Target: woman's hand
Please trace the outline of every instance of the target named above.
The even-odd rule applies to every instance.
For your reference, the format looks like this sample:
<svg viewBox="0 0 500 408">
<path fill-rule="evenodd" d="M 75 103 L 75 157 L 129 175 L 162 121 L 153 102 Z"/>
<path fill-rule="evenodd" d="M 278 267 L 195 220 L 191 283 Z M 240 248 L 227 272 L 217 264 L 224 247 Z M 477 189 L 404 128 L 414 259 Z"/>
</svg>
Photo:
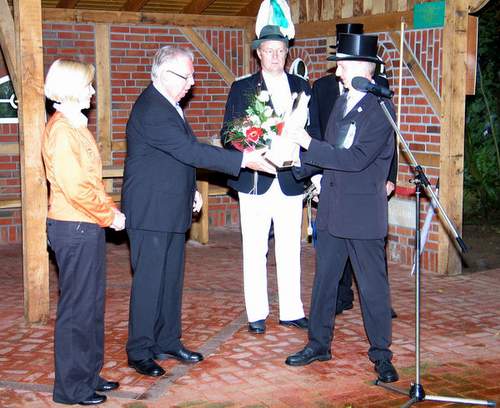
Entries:
<svg viewBox="0 0 500 408">
<path fill-rule="evenodd" d="M 125 227 L 125 222 L 126 218 L 124 214 L 120 211 L 118 209 L 114 209 L 115 214 L 114 219 L 110 227 L 116 231 L 120 231 L 124 229 Z"/>
</svg>

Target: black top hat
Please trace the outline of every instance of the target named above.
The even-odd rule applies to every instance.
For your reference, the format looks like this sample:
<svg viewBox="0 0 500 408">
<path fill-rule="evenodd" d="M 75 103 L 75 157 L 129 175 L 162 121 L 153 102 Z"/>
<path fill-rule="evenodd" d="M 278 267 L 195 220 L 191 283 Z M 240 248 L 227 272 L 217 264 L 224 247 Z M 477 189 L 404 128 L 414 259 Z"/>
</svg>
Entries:
<svg viewBox="0 0 500 408">
<path fill-rule="evenodd" d="M 269 40 L 280 41 L 284 42 L 287 47 L 288 47 L 289 42 L 288 38 L 281 33 L 279 26 L 273 25 L 265 25 L 262 29 L 259 35 L 259 38 L 252 41 L 252 49 L 256 49 L 264 42 Z"/>
<path fill-rule="evenodd" d="M 336 44 L 334 45 L 330 45 L 330 47 L 335 49 L 338 45 L 339 37 L 339 35 L 343 33 L 358 34 L 363 34 L 364 27 L 363 24 L 359 23 L 345 23 L 343 24 L 337 24 L 336 27 Z"/>
<path fill-rule="evenodd" d="M 375 63 L 383 63 L 377 56 L 378 47 L 377 43 L 378 37 L 374 35 L 346 34 L 340 34 L 336 54 L 333 55 L 327 58 L 327 60 L 334 61 L 353 60 L 374 62 Z"/>
</svg>

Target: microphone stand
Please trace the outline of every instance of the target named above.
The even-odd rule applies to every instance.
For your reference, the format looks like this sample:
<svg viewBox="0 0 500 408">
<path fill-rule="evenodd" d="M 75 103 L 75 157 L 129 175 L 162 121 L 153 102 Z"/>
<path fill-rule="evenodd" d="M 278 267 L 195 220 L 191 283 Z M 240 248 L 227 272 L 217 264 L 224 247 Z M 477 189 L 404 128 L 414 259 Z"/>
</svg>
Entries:
<svg viewBox="0 0 500 408">
<path fill-rule="evenodd" d="M 452 222 L 449 218 L 431 187 L 423 169 L 417 162 L 387 108 L 383 99 L 379 97 L 378 101 L 384 113 L 397 135 L 399 144 L 404 147 L 404 151 L 410 161 L 411 166 L 414 167 L 415 177 L 409 181 L 414 184 L 416 188 L 415 246 L 415 339 L 415 383 L 412 383 L 409 390 L 404 390 L 389 384 L 384 383 L 377 379 L 373 384 L 400 394 L 407 395 L 410 399 L 401 408 L 407 408 L 417 403 L 424 401 L 433 401 L 484 406 L 495 407 L 496 403 L 492 401 L 441 396 L 437 395 L 426 395 L 425 391 L 420 381 L 420 286 L 421 282 L 420 273 L 420 252 L 421 248 L 420 237 L 420 195 L 422 186 L 431 198 L 432 202 L 439 210 L 438 214 L 443 218 L 456 240 L 462 251 L 466 252 L 467 248 Z"/>
</svg>

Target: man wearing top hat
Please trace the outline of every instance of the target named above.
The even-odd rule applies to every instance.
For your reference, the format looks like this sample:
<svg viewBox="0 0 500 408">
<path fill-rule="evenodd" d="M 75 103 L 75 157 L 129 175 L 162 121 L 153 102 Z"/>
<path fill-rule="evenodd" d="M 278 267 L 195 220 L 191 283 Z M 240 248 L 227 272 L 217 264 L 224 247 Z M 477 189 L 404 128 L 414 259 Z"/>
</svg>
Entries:
<svg viewBox="0 0 500 408">
<path fill-rule="evenodd" d="M 307 329 L 307 324 L 301 299 L 300 277 L 301 273 L 300 261 L 303 181 L 298 181 L 289 169 L 278 169 L 276 176 L 270 176 L 260 172 L 248 171 L 243 168 L 238 177 L 229 177 L 228 185 L 238 192 L 243 252 L 244 293 L 248 322 L 248 329 L 251 333 L 262 334 L 266 329 L 266 319 L 269 313 L 269 307 L 267 285 L 267 266 L 268 240 L 271 223 L 273 223 L 279 300 L 279 324 Z M 261 70 L 251 76 L 235 81 L 232 85 L 228 96 L 221 135 L 224 143 L 226 131 L 234 120 L 245 116 L 252 96 L 266 90 L 270 96 L 268 103 L 279 116 L 291 111 L 293 103 L 292 94 L 304 91 L 309 94 L 311 89 L 305 80 L 297 76 L 288 74 L 284 70 L 288 49 L 288 40 L 276 25 L 266 25 L 261 30 L 257 40 L 253 41 L 252 46 L 260 60 Z"/>
<path fill-rule="evenodd" d="M 348 258 L 351 262 L 357 279 L 364 324 L 370 345 L 368 356 L 374 364 L 380 382 L 398 381 L 398 374 L 391 362 L 392 354 L 390 350 L 392 331 L 389 284 L 386 273 L 384 248 L 388 225 L 386 181 L 394 151 L 394 140 L 392 127 L 385 117 L 375 95 L 354 90 L 351 82 L 354 77 L 360 76 L 372 80 L 377 62 L 377 36 L 340 33 L 336 56 L 328 58 L 337 61 L 337 74 L 341 79 L 348 92 L 337 100 L 330 116 L 323 141 L 311 138 L 306 131 L 297 130 L 287 136 L 308 151 L 301 153 L 302 166 L 294 169 L 298 178 L 307 177 L 319 167 L 323 169 L 322 189 L 317 218 L 318 237 L 316 259 L 316 271 L 312 294 L 307 345 L 302 350 L 286 358 L 286 364 L 294 366 L 306 365 L 313 362 L 330 360 L 335 318 L 335 311 L 339 282 Z M 388 101 L 389 109 L 394 117 L 393 105 Z"/>
<path fill-rule="evenodd" d="M 337 98 L 345 92 L 344 86 L 341 80 L 334 74 L 329 74 L 315 81 L 313 85 L 309 109 L 310 115 L 310 123 L 308 127 L 308 131 L 311 136 L 323 141 L 329 117 Z M 336 308 L 336 314 L 339 314 L 346 310 L 352 309 L 354 296 L 352 288 L 353 279 L 352 278 L 353 273 L 350 261 L 348 260 L 343 274 L 339 284 Z M 339 36 L 342 33 L 363 34 L 363 24 L 357 23 L 336 24 L 336 34 L 337 44 L 330 47 L 337 48 Z M 397 154 L 395 154 L 392 161 L 386 184 L 386 190 L 388 197 L 394 191 L 397 177 Z M 375 75 L 374 79 L 376 83 L 384 87 L 389 88 L 388 80 L 382 75 Z M 321 179 L 316 176 L 312 180 L 318 185 Z M 396 317 L 395 312 L 391 310 L 391 316 Z"/>
</svg>

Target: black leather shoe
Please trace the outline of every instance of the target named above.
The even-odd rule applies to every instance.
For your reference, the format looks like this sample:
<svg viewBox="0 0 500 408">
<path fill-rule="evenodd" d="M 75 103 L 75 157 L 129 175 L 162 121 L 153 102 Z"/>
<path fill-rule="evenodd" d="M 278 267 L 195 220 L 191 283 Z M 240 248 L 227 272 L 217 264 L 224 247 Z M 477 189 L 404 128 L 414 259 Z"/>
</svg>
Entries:
<svg viewBox="0 0 500 408">
<path fill-rule="evenodd" d="M 84 400 L 79 402 L 78 404 L 81 405 L 97 405 L 103 403 L 108 399 L 105 395 L 102 395 L 95 393 L 89 397 Z"/>
<path fill-rule="evenodd" d="M 153 359 L 149 358 L 150 359 L 138 360 L 128 360 L 129 367 L 133 368 L 140 374 L 155 377 L 161 376 L 165 374 L 165 370 L 154 361 Z"/>
<path fill-rule="evenodd" d="M 380 360 L 375 363 L 375 370 L 378 374 L 378 380 L 385 383 L 389 383 L 393 382 L 398 381 L 399 377 L 397 372 L 395 368 L 389 360 Z"/>
<path fill-rule="evenodd" d="M 350 303 L 343 303 L 337 304 L 335 314 L 338 315 L 342 313 L 344 311 L 349 310 L 353 308 L 353 304 L 352 302 Z"/>
<path fill-rule="evenodd" d="M 253 322 L 249 322 L 248 325 L 248 331 L 252 333 L 258 334 L 262 334 L 265 333 L 266 329 L 265 319 L 261 320 L 260 320 Z"/>
<path fill-rule="evenodd" d="M 303 350 L 291 355 L 286 359 L 285 364 L 292 366 L 302 366 L 307 365 L 315 361 L 326 361 L 332 358 L 330 351 L 324 352 L 320 352 L 316 351 L 311 348 L 306 346 Z"/>
<path fill-rule="evenodd" d="M 294 327 L 302 329 L 308 329 L 308 319 L 305 317 L 299 319 L 287 321 L 285 320 L 279 320 L 279 324 L 285 326 Z"/>
<path fill-rule="evenodd" d="M 98 386 L 96 387 L 96 391 L 103 392 L 111 391 L 117 389 L 119 386 L 119 382 L 115 382 L 106 380 L 103 379 L 103 380 L 99 382 Z"/>
<path fill-rule="evenodd" d="M 171 358 L 173 358 L 183 362 L 192 363 L 196 363 L 202 361 L 203 357 L 201 353 L 191 351 L 182 346 L 177 350 L 169 351 L 165 351 L 161 353 L 155 354 L 155 359 L 160 360 L 165 360 Z"/>
</svg>

